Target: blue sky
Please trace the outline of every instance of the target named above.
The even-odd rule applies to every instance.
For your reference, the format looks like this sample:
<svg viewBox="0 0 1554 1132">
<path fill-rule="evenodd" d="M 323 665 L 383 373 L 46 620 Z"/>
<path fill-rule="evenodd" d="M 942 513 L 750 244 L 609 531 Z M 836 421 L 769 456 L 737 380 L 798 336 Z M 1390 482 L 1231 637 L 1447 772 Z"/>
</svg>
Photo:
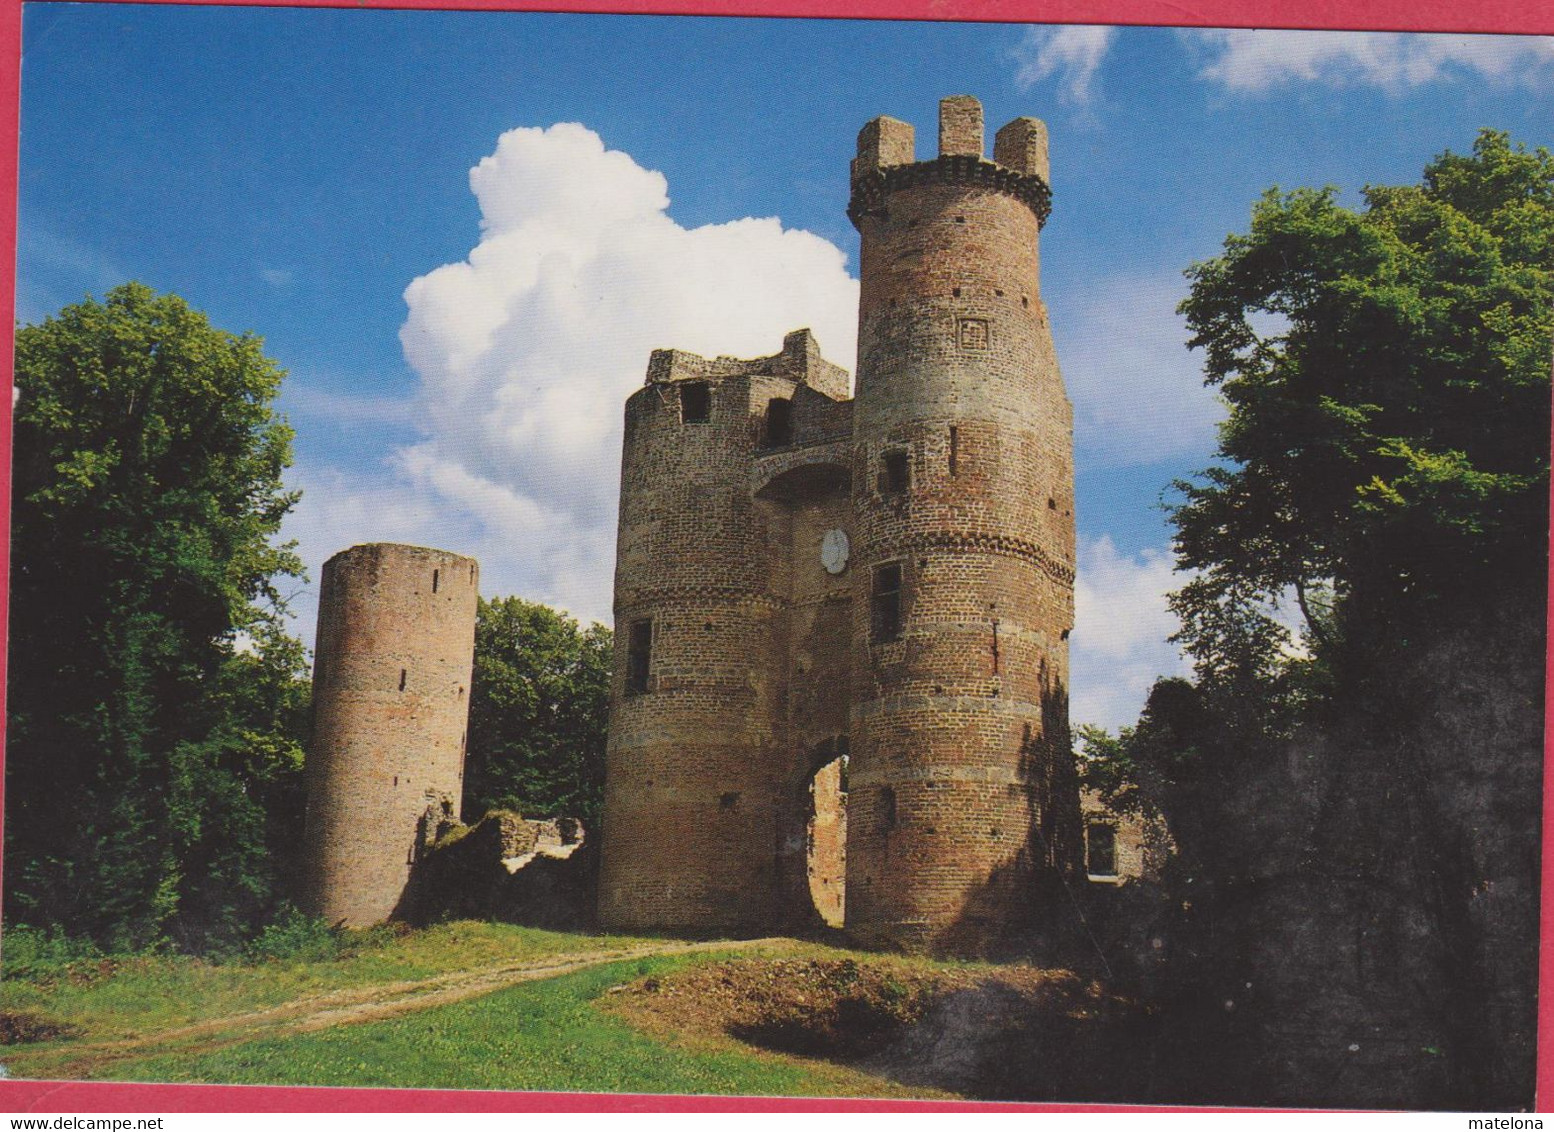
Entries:
<svg viewBox="0 0 1554 1132">
<path fill-rule="evenodd" d="M 1052 134 L 1054 213 L 1042 237 L 1043 284 L 1076 414 L 1081 619 L 1073 638 L 1075 719 L 1130 723 L 1153 676 L 1178 668 L 1162 596 L 1173 586 L 1160 490 L 1209 461 L 1217 410 L 1174 313 L 1187 263 L 1212 256 L 1267 186 L 1406 184 L 1441 150 L 1467 150 L 1483 125 L 1533 144 L 1554 144 L 1554 41 L 1547 39 L 568 15 L 351 11 L 33 3 L 24 10 L 17 318 L 27 323 L 130 278 L 183 295 L 225 329 L 256 331 L 291 376 L 280 404 L 298 431 L 293 482 L 305 495 L 291 525 L 315 581 L 326 556 L 359 540 L 413 541 L 478 555 L 487 594 L 515 593 L 607 621 L 621 405 L 656 345 L 749 356 L 775 352 L 785 329 L 812 324 L 828 356 L 851 369 L 857 240 L 843 213 L 856 130 L 879 113 L 916 123 L 920 156 L 932 155 L 937 99 L 958 92 L 982 98 L 990 131 L 1017 114 L 1046 118 Z M 297 591 L 298 631 L 311 640 L 316 589 Z"/>
</svg>

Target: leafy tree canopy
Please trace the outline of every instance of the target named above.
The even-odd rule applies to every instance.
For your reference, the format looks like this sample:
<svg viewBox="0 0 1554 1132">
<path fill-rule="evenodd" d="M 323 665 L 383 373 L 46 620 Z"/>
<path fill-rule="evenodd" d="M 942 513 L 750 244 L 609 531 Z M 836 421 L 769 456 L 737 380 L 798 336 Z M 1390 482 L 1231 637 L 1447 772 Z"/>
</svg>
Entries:
<svg viewBox="0 0 1554 1132">
<path fill-rule="evenodd" d="M 1554 156 L 1513 144 L 1504 133 L 1485 130 L 1468 157 L 1447 153 L 1428 165 L 1418 186 L 1366 188 L 1361 208 L 1344 207 L 1334 189 L 1269 192 L 1255 205 L 1250 232 L 1228 238 L 1222 256 L 1190 267 L 1191 292 L 1180 308 L 1230 413 L 1219 435 L 1221 464 L 1177 487 L 1184 499 L 1173 513 L 1179 567 L 1200 572 L 1175 599 L 1201 679 L 1279 667 L 1288 638 L 1269 618 L 1266 602 L 1290 594 L 1306 615 L 1309 649 L 1331 655 L 1358 623 L 1390 622 L 1404 638 L 1446 599 L 1513 588 L 1542 592 L 1547 524 L 1551 331 L 1554 321 Z M 1226 618 L 1240 618 L 1238 632 L 1225 634 Z"/>
<path fill-rule="evenodd" d="M 480 601 L 477 612 L 474 673 L 472 682 L 464 812 L 471 821 L 491 808 L 508 808 L 533 817 L 565 815 L 581 818 L 591 833 L 596 832 L 602 801 L 612 635 L 598 623 L 584 629 L 577 622 L 545 606 L 509 597 Z"/>
<path fill-rule="evenodd" d="M 254 336 L 222 332 L 180 298 L 131 283 L 17 331 L 12 535 L 6 901 L 9 916 L 89 933 L 112 945 L 139 945 L 172 935 L 190 944 L 229 934 L 273 899 L 276 837 L 271 836 L 301 759 L 303 652 L 282 630 L 282 580 L 301 577 L 301 561 L 274 537 L 297 496 L 282 486 L 293 433 L 271 408 L 284 374 Z"/>
<path fill-rule="evenodd" d="M 1343 205 L 1336 190 L 1268 191 L 1254 207 L 1249 232 L 1228 237 L 1222 255 L 1189 268 L 1190 294 L 1180 307 L 1227 411 L 1214 468 L 1174 485 L 1180 500 L 1172 509 L 1178 567 L 1192 575 L 1170 601 L 1183 626 L 1175 638 L 1194 663 L 1194 679 L 1157 682 L 1137 725 L 1113 737 L 1094 728 L 1080 732 L 1085 780 L 1119 810 L 1164 809 L 1184 853 L 1210 845 L 1232 775 L 1251 761 L 1282 758 L 1283 744 L 1303 725 L 1365 720 L 1383 730 L 1423 692 L 1405 685 L 1403 664 L 1489 605 L 1541 610 L 1546 577 L 1551 346 L 1554 342 L 1554 156 L 1513 144 L 1503 132 L 1483 131 L 1469 156 L 1446 153 L 1428 165 L 1418 186 L 1366 188 L 1357 207 Z"/>
</svg>

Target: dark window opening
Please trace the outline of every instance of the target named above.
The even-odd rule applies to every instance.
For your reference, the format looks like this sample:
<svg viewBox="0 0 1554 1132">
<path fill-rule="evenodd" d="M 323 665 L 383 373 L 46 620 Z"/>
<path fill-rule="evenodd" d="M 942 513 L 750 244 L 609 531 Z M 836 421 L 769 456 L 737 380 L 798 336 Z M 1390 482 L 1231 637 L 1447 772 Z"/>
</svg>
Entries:
<svg viewBox="0 0 1554 1132">
<path fill-rule="evenodd" d="M 896 797 L 894 790 L 888 786 L 882 788 L 880 797 L 881 819 L 881 826 L 884 831 L 888 832 L 896 828 L 898 819 Z"/>
<path fill-rule="evenodd" d="M 1070 633 L 1070 629 L 1064 629 L 1061 633 L 1061 639 L 1065 641 L 1069 639 Z"/>
<path fill-rule="evenodd" d="M 698 381 L 681 384 L 680 394 L 682 423 L 701 423 L 710 420 L 711 398 L 710 384 Z"/>
<path fill-rule="evenodd" d="M 991 642 L 992 675 L 999 675 L 1000 656 L 999 639 L 998 633 L 999 625 L 998 619 L 993 619 L 991 623 L 992 634 Z"/>
<path fill-rule="evenodd" d="M 960 224 L 966 223 L 966 218 L 963 216 L 955 216 L 955 223 Z"/>
<path fill-rule="evenodd" d="M 765 446 L 770 447 L 778 447 L 793 444 L 793 403 L 791 399 L 778 398 L 768 402 L 765 425 Z"/>
<path fill-rule="evenodd" d="M 952 477 L 957 474 L 958 466 L 958 428 L 950 425 L 949 432 L 949 444 L 948 461 L 949 473 Z"/>
<path fill-rule="evenodd" d="M 626 680 L 626 694 L 645 693 L 648 689 L 651 656 L 652 628 L 651 618 L 632 622 L 629 631 Z"/>
<path fill-rule="evenodd" d="M 957 287 L 952 290 L 952 296 L 957 298 L 961 297 L 962 289 Z"/>
<path fill-rule="evenodd" d="M 440 570 L 434 569 L 432 591 L 434 594 L 438 592 L 440 577 Z"/>
<path fill-rule="evenodd" d="M 720 809 L 727 811 L 732 810 L 736 808 L 740 798 L 740 792 L 726 792 L 721 795 L 719 801 Z"/>
<path fill-rule="evenodd" d="M 898 449 L 883 453 L 878 486 L 881 494 L 900 494 L 908 491 L 910 476 L 909 455 L 907 451 Z"/>
<path fill-rule="evenodd" d="M 898 562 L 877 567 L 874 572 L 872 595 L 872 633 L 875 641 L 888 641 L 898 637 L 901 630 L 901 566 Z"/>
<path fill-rule="evenodd" d="M 476 580 L 476 568 L 473 563 L 470 567 L 470 583 L 474 584 Z"/>
<path fill-rule="evenodd" d="M 1103 823 L 1092 823 L 1087 826 L 1086 835 L 1087 854 L 1086 859 L 1087 873 L 1092 876 L 1105 877 L 1113 877 L 1117 875 L 1116 866 L 1116 831 L 1112 825 Z"/>
<path fill-rule="evenodd" d="M 407 669 L 401 669 L 398 686 L 398 690 L 402 692 L 406 689 L 407 677 Z"/>
<path fill-rule="evenodd" d="M 1028 296 L 1022 296 L 1022 307 L 1029 309 L 1029 301 Z"/>
</svg>

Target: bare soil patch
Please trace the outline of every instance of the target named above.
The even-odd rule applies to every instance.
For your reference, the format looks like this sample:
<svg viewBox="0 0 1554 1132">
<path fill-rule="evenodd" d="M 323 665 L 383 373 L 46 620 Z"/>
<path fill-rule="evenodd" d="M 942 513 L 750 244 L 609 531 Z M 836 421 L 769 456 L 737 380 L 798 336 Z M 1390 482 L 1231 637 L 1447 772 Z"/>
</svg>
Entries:
<svg viewBox="0 0 1554 1132">
<path fill-rule="evenodd" d="M 0 1045 L 12 1045 L 72 1036 L 75 1031 L 73 1027 L 29 1012 L 0 1011 Z"/>
<path fill-rule="evenodd" d="M 760 1048 L 826 1060 L 909 1085 L 983 1099 L 1085 1101 L 1138 1099 L 1148 1081 L 1150 1016 L 1141 1007 L 1067 971 L 1016 965 L 980 968 L 936 968 L 887 957 L 875 959 L 737 959 L 694 966 L 667 976 L 643 978 L 607 998 L 607 1008 L 648 1031 L 683 1036 L 716 1034 Z"/>
</svg>

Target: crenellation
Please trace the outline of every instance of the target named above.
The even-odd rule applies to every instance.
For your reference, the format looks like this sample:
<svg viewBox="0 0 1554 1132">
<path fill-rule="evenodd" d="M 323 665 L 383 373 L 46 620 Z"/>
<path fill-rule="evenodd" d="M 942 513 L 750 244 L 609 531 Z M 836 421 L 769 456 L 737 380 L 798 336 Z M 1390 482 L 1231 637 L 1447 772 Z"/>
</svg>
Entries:
<svg viewBox="0 0 1554 1132">
<path fill-rule="evenodd" d="M 1041 120 L 1022 116 L 1011 121 L 1001 128 L 995 136 L 993 160 L 996 164 L 1050 182 L 1047 127 Z"/>
<path fill-rule="evenodd" d="M 982 106 L 978 100 L 969 96 L 951 96 L 941 100 L 939 107 L 939 155 L 944 156 L 966 156 L 982 159 L 984 152 L 984 131 Z"/>
<path fill-rule="evenodd" d="M 863 127 L 857 138 L 857 156 L 852 163 L 851 172 L 854 180 L 869 173 L 878 171 L 888 166 L 907 165 L 915 162 L 915 129 L 911 124 L 892 118 L 883 116 L 872 120 Z"/>
</svg>

